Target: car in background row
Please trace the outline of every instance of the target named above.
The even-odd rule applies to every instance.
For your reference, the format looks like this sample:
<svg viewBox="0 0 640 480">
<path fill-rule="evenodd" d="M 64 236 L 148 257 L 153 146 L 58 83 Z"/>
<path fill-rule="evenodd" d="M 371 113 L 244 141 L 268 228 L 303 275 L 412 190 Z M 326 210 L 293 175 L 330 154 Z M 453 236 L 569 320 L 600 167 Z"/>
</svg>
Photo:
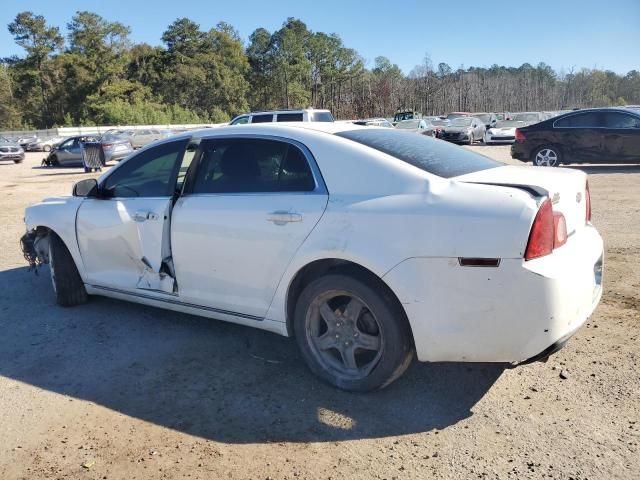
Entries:
<svg viewBox="0 0 640 480">
<path fill-rule="evenodd" d="M 257 123 L 286 122 L 334 122 L 333 116 L 329 110 L 317 109 L 300 109 L 298 110 L 282 110 L 268 111 L 252 112 L 240 115 L 231 120 L 230 125 L 252 124 Z"/>
<path fill-rule="evenodd" d="M 443 130 L 450 124 L 450 121 L 445 118 L 436 117 L 436 119 L 430 121 L 433 127 L 435 134 L 434 136 L 437 138 L 441 138 Z"/>
<path fill-rule="evenodd" d="M 358 120 L 351 122 L 357 125 L 366 126 L 372 126 L 388 128 L 394 128 L 393 124 L 385 118 L 370 118 L 368 119 Z"/>
<path fill-rule="evenodd" d="M 474 118 L 478 118 L 480 120 L 484 123 L 486 129 L 488 129 L 494 127 L 498 120 L 498 119 L 495 113 L 487 113 L 481 112 L 483 113 L 475 113 L 472 115 Z"/>
<path fill-rule="evenodd" d="M 420 119 L 424 116 L 420 113 L 412 110 L 406 110 L 404 111 L 397 111 L 394 115 L 392 122 L 394 126 L 399 122 L 406 120 Z"/>
<path fill-rule="evenodd" d="M 11 140 L 4 137 L 0 137 L 0 161 L 4 161 L 9 160 L 15 163 L 21 163 L 25 157 L 25 153 L 23 148 L 16 142 Z"/>
<path fill-rule="evenodd" d="M 603 108 L 574 111 L 539 123 L 516 129 L 515 142 L 511 148 L 511 157 L 525 162 L 529 161 L 538 166 L 556 166 L 573 163 L 640 163 L 640 112 L 632 109 L 616 108 Z"/>
<path fill-rule="evenodd" d="M 153 129 L 143 129 L 141 130 L 133 130 L 128 133 L 128 137 L 131 144 L 134 149 L 138 149 L 143 147 L 148 144 L 161 139 L 166 138 L 171 135 L 171 132 L 165 130 Z"/>
<path fill-rule="evenodd" d="M 122 160 L 132 153 L 133 149 L 125 133 L 113 131 L 104 134 L 102 137 L 92 136 L 75 136 L 67 138 L 51 151 L 48 156 L 44 159 L 44 163 L 51 166 L 79 167 L 83 166 L 82 157 L 81 144 L 85 142 L 100 142 L 105 156 L 105 162 Z"/>
<path fill-rule="evenodd" d="M 516 128 L 523 127 L 537 123 L 547 118 L 546 114 L 539 112 L 523 112 L 512 114 L 512 115 L 510 120 L 502 121 L 497 122 L 494 127 L 486 130 L 484 137 L 484 143 L 488 145 L 495 144 L 512 144 L 515 140 L 515 132 Z"/>
<path fill-rule="evenodd" d="M 418 133 L 423 134 L 429 136 L 435 136 L 435 130 L 430 122 L 424 119 L 414 119 L 410 120 L 404 120 L 397 123 L 395 127 L 397 129 Z"/>
<path fill-rule="evenodd" d="M 444 127 L 440 137 L 441 139 L 456 143 L 465 143 L 471 145 L 478 140 L 482 140 L 486 129 L 484 123 L 478 118 L 467 116 L 469 117 L 459 117 L 452 119 L 448 126 Z"/>
<path fill-rule="evenodd" d="M 62 137 L 51 137 L 53 138 L 43 139 L 37 138 L 36 140 L 30 143 L 26 146 L 25 150 L 29 152 L 36 152 L 40 151 L 49 152 L 51 150 L 65 139 Z"/>
<path fill-rule="evenodd" d="M 446 117 L 447 120 L 452 120 L 456 118 L 464 117 L 468 117 L 472 115 L 470 112 L 450 112 Z"/>
</svg>

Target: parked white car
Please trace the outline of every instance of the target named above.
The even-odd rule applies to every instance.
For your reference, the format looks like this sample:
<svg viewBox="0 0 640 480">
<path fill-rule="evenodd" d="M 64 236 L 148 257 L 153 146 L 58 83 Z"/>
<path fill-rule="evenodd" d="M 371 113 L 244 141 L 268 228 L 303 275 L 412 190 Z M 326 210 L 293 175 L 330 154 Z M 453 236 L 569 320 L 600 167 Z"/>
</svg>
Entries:
<svg viewBox="0 0 640 480">
<path fill-rule="evenodd" d="M 591 315 L 602 294 L 603 241 L 590 220 L 590 199 L 586 175 L 580 171 L 508 166 L 446 142 L 393 129 L 330 123 L 295 126 L 270 124 L 226 127 L 182 134 L 139 150 L 99 178 L 76 183 L 73 197 L 47 199 L 26 209 L 23 247 L 30 262 L 48 263 L 58 304 L 75 305 L 86 301 L 89 295 L 101 295 L 242 324 L 295 337 L 310 370 L 339 388 L 361 391 L 385 387 L 404 372 L 416 353 L 419 361 L 503 362 L 520 363 L 545 358 L 561 347 Z"/>
</svg>

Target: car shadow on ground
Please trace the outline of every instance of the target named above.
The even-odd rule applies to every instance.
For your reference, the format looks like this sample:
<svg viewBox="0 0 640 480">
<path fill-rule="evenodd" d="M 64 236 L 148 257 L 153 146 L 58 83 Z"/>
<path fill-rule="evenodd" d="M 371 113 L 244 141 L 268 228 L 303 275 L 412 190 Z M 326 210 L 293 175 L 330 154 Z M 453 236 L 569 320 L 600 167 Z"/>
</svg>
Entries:
<svg viewBox="0 0 640 480">
<path fill-rule="evenodd" d="M 580 170 L 588 174 L 640 174 L 640 164 L 614 164 L 616 165 L 608 164 L 604 164 L 596 165 L 598 164 L 580 165 L 575 164 L 571 165 L 566 165 L 562 168 L 566 168 Z"/>
<path fill-rule="evenodd" d="M 493 364 L 423 364 L 415 362 L 406 374 L 385 390 L 369 394 L 351 394 L 337 390 L 321 382 L 307 370 L 293 340 L 255 329 L 98 297 L 79 307 L 63 308 L 55 305 L 47 267 L 42 267 L 38 277 L 23 267 L 0 271 L 0 375 L 60 394 L 90 401 L 127 415 L 193 435 L 228 443 L 335 441 L 339 440 L 382 437 L 442 429 L 472 415 L 472 409 L 499 377 L 506 366 Z"/>
</svg>

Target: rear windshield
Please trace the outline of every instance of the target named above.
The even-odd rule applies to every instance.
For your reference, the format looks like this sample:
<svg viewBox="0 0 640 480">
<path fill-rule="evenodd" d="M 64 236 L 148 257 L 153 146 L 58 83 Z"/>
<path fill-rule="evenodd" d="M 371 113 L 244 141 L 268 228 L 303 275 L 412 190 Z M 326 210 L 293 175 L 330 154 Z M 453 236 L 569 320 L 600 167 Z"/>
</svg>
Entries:
<svg viewBox="0 0 640 480">
<path fill-rule="evenodd" d="M 449 178 L 491 168 L 502 166 L 503 164 L 448 142 L 409 132 L 387 129 L 359 129 L 335 133 L 339 136 L 367 146 L 392 156 L 432 174 L 445 178 Z"/>
<path fill-rule="evenodd" d="M 315 111 L 309 113 L 310 121 L 315 122 L 332 122 L 335 120 L 334 119 L 331 113 L 327 111 Z"/>
</svg>

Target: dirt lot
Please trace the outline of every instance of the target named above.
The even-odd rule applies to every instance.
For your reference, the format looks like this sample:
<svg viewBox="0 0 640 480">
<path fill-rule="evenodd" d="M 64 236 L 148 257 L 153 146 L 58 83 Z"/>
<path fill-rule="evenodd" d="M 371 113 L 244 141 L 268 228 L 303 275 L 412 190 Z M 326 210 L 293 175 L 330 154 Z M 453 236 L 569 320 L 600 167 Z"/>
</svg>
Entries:
<svg viewBox="0 0 640 480">
<path fill-rule="evenodd" d="M 0 164 L 1 219 L 0 286 L 0 479 L 58 478 L 115 479 L 177 478 L 290 479 L 536 478 L 583 479 L 640 478 L 640 167 L 593 166 L 585 168 L 590 175 L 595 222 L 606 240 L 605 295 L 594 316 L 563 350 L 546 362 L 509 370 L 500 365 L 414 364 L 407 374 L 385 391 L 367 395 L 346 394 L 320 383 L 306 370 L 292 340 L 256 330 L 97 297 L 78 309 L 56 307 L 46 267 L 38 277 L 27 271 L 18 248 L 24 208 L 42 198 L 70 192 L 72 183 L 87 176 L 78 169 L 39 169 L 41 154 L 29 154 L 23 165 Z M 478 147 L 478 151 L 509 162 L 508 147 Z"/>
</svg>

